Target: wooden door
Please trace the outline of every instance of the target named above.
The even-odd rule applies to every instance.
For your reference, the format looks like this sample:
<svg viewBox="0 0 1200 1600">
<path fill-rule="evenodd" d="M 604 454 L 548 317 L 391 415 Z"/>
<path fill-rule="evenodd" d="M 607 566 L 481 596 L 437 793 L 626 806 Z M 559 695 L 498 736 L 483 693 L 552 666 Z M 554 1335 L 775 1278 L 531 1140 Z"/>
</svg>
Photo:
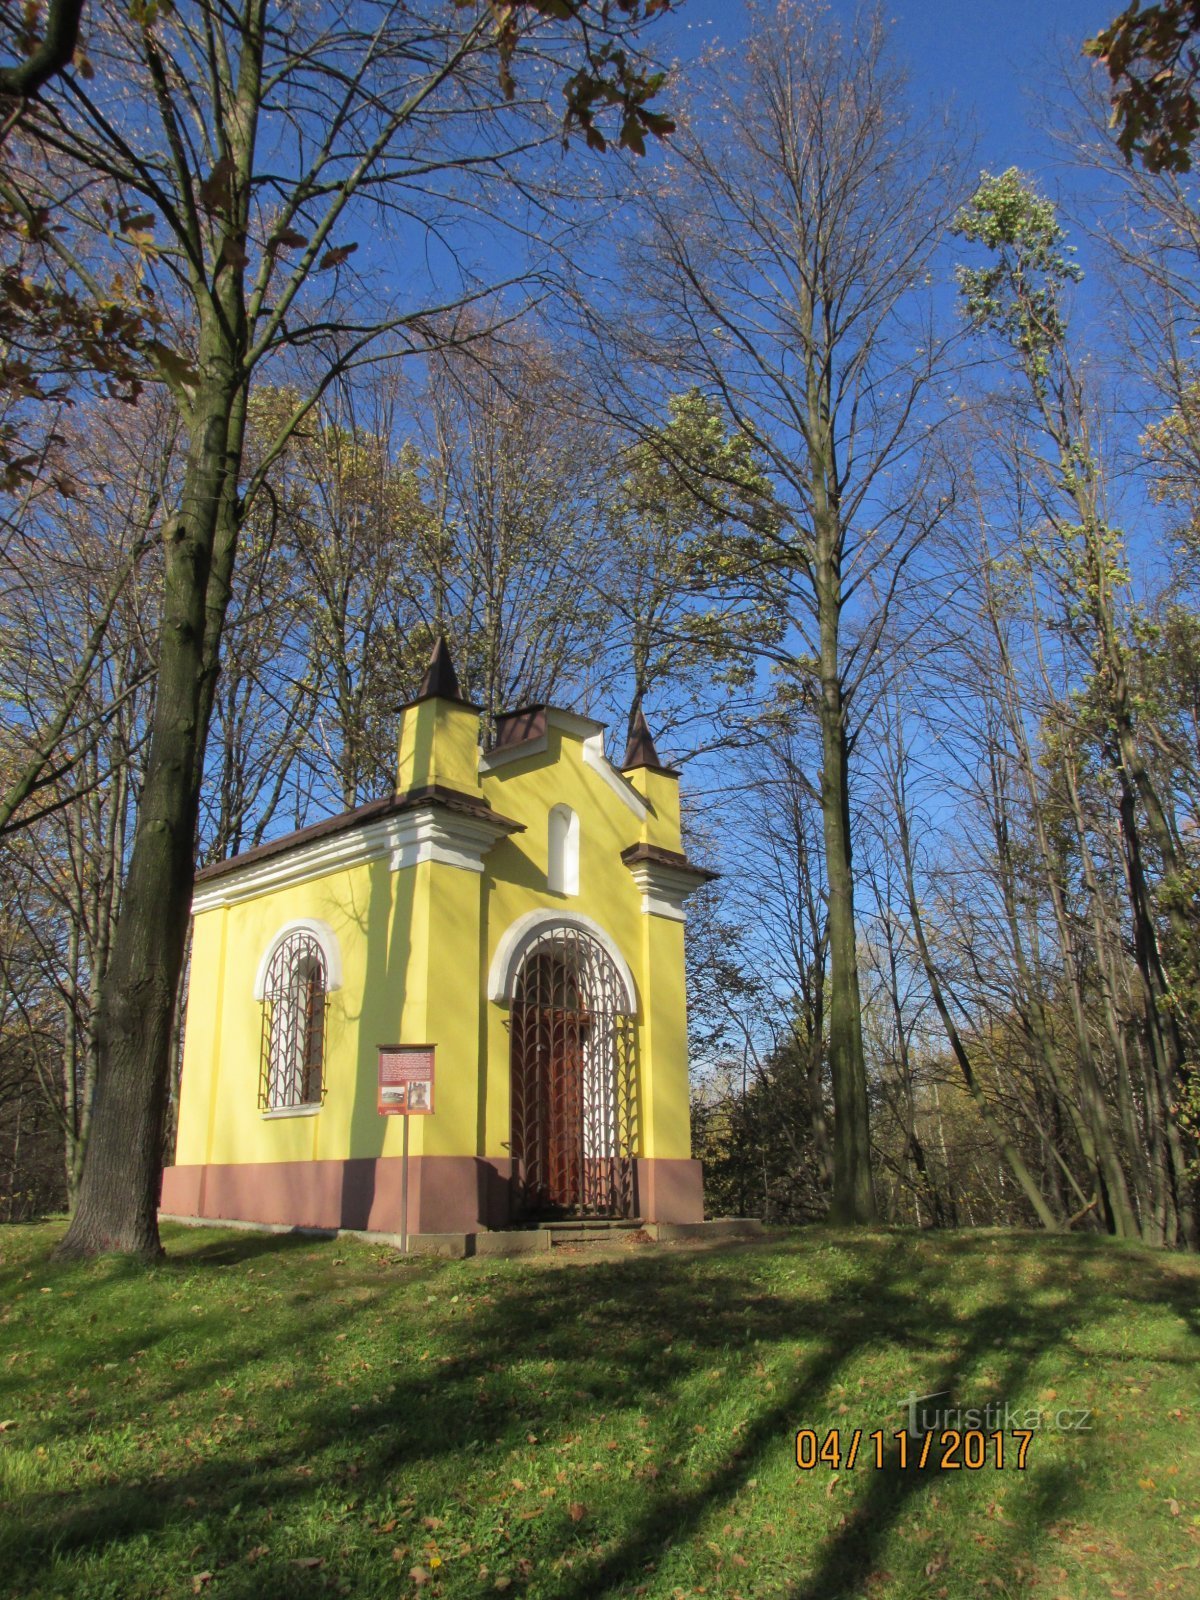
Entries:
<svg viewBox="0 0 1200 1600">
<path fill-rule="evenodd" d="M 526 955 L 516 982 L 511 1011 L 511 1152 L 514 1163 L 514 1215 L 525 1218 L 632 1214 L 632 1166 L 629 1135 L 635 1121 L 631 1065 L 628 1019 L 613 1006 L 619 980 L 597 945 L 573 929 L 557 933 Z M 618 1061 L 626 1068 L 618 1078 Z"/>
<path fill-rule="evenodd" d="M 530 1215 L 560 1216 L 578 1210 L 582 1198 L 584 1043 L 585 1021 L 576 1010 L 531 1001 L 514 1008 L 512 1063 L 513 1103 L 513 1154 L 519 1164 L 523 1185 L 523 1210 Z"/>
</svg>

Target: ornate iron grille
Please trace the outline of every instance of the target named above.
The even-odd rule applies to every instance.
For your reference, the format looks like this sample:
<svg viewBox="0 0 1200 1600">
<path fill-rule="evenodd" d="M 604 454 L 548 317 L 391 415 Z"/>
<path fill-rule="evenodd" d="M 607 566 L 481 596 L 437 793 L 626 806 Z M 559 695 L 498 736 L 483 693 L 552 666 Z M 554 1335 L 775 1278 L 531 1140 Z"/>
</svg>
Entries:
<svg viewBox="0 0 1200 1600">
<path fill-rule="evenodd" d="M 323 1065 L 326 1002 L 326 977 L 321 947 L 312 934 L 299 930 L 287 936 L 272 955 L 264 986 L 259 1105 L 264 1110 L 320 1103 L 324 1098 Z"/>
<path fill-rule="evenodd" d="M 525 954 L 512 1005 L 512 1149 L 517 1177 L 516 1210 L 526 1216 L 585 1215 L 627 1217 L 633 1215 L 633 1158 L 637 1137 L 635 1034 L 624 983 L 614 962 L 600 944 L 580 929 L 551 929 L 541 935 Z"/>
</svg>

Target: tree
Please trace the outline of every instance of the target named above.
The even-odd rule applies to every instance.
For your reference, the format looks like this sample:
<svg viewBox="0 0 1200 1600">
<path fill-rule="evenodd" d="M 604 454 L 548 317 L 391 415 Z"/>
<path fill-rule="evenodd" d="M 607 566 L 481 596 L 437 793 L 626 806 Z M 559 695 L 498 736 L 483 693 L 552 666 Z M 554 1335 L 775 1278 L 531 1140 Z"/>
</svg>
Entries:
<svg viewBox="0 0 1200 1600">
<path fill-rule="evenodd" d="M 464 693 L 482 709 L 486 739 L 498 714 L 515 704 L 586 697 L 598 672 L 610 606 L 604 583 L 610 565 L 603 539 L 603 494 L 611 443 L 602 429 L 585 418 L 563 352 L 545 335 L 527 326 L 505 328 L 431 359 L 425 393 L 424 468 L 428 483 L 428 534 L 408 566 L 422 593 L 410 589 L 410 602 L 422 614 L 430 637 L 444 632 L 451 642 Z"/>
<path fill-rule="evenodd" d="M 821 803 L 829 908 L 829 1049 L 834 1101 L 834 1209 L 841 1220 L 865 1222 L 875 1215 L 856 944 L 851 765 L 855 739 L 855 696 L 876 661 L 886 613 L 936 509 L 929 498 L 923 451 L 939 344 L 922 320 L 921 287 L 951 208 L 956 159 L 944 135 L 918 126 L 908 113 L 902 76 L 889 64 L 884 26 L 878 14 L 843 31 L 815 8 L 787 4 L 754 13 L 741 63 L 719 55 L 706 64 L 692 97 L 705 111 L 673 140 L 665 176 L 637 196 L 647 219 L 644 241 L 629 267 L 646 307 L 626 349 L 631 360 L 642 346 L 675 383 L 709 395 L 753 449 L 772 488 L 772 524 L 726 546 L 727 576 L 755 574 L 761 591 L 787 606 L 790 628 L 784 643 L 769 653 L 790 690 L 814 715 L 821 733 Z"/>
<path fill-rule="evenodd" d="M 694 388 L 668 399 L 666 420 L 620 454 L 605 494 L 609 557 L 599 571 L 624 656 L 620 667 L 631 672 L 627 722 L 630 733 L 647 700 L 654 698 L 653 728 L 657 739 L 678 742 L 684 729 L 701 721 L 719 724 L 730 707 L 713 708 L 702 691 L 716 679 L 727 695 L 749 687 L 755 650 L 782 634 L 782 609 L 759 596 L 740 596 L 715 579 L 730 532 L 772 527 L 771 487 L 745 436 L 731 429 L 717 406 Z"/>
<path fill-rule="evenodd" d="M 567 130 L 580 129 L 595 145 L 606 105 L 619 117 L 619 142 L 633 148 L 670 125 L 647 104 L 661 83 L 627 47 L 628 36 L 663 0 L 511 0 L 500 5 L 356 6 L 353 15 L 253 0 L 235 14 L 209 0 L 106 17 L 91 43 L 92 80 L 67 70 L 26 114 L 21 135 L 38 152 L 41 195 L 0 175 L 0 199 L 31 224 L 42 206 L 55 204 L 96 231 L 130 276 L 152 280 L 167 307 L 176 338 L 148 340 L 146 354 L 178 404 L 185 432 L 180 500 L 163 536 L 164 590 L 153 727 L 121 914 L 98 1006 L 100 1062 L 89 1150 L 65 1252 L 158 1254 L 156 1200 L 173 1018 L 187 926 L 202 765 L 241 527 L 274 458 L 338 374 L 353 368 L 387 329 L 411 345 L 442 338 L 447 321 L 432 290 L 378 311 L 345 312 L 334 293 L 369 224 L 421 217 L 421 197 L 452 206 L 450 177 L 482 204 L 496 168 L 554 137 L 533 93 L 518 98 L 513 53 L 526 44 L 524 73 L 537 84 L 566 74 Z M 319 373 L 249 478 L 242 471 L 251 384 L 261 368 L 300 348 Z M 49 243 L 84 285 L 102 293 L 97 275 L 54 234 Z M 444 308 L 471 296 L 465 284 L 442 297 Z"/>
<path fill-rule="evenodd" d="M 4 640 L 4 692 L 0 699 L 0 762 L 28 768 L 29 746 L 52 715 L 66 713 L 52 766 L 44 773 L 23 824 L 4 839 L 11 863 L 10 913 L 24 924 L 26 949 L 36 952 L 37 983 L 19 982 L 10 997 L 19 1016 L 36 1018 L 38 982 L 57 997 L 53 1071 L 43 1075 L 46 1103 L 63 1151 L 67 1202 L 73 1203 L 86 1143 L 96 1060 L 95 999 L 106 969 L 119 902 L 153 692 L 153 654 L 162 572 L 152 552 L 172 489 L 174 420 L 160 397 L 150 396 L 136 411 L 113 400 L 82 405 L 62 419 L 62 464 L 72 480 L 69 494 L 47 482 L 32 496 L 0 557 L 0 632 Z M 99 642 L 92 668 L 81 680 L 72 642 L 93 636 Z M 43 1029 L 25 1054 L 36 1062 L 47 1041 Z M 63 691 L 79 679 L 78 697 Z"/>
<path fill-rule="evenodd" d="M 1137 156 L 1149 172 L 1189 172 L 1191 165 L 1190 148 L 1200 123 L 1200 111 L 1195 88 L 1200 72 L 1200 54 L 1196 42 L 1200 29 L 1200 0 L 1166 0 L 1144 7 L 1136 0 L 1105 29 L 1085 42 L 1084 50 L 1106 66 L 1112 87 L 1112 123 L 1117 129 L 1116 141 L 1127 162 Z"/>
<path fill-rule="evenodd" d="M 1164 792 L 1153 764 L 1131 668 L 1134 652 L 1121 597 L 1128 584 L 1124 540 L 1106 513 L 1104 468 L 1085 384 L 1072 356 L 1066 313 L 1066 288 L 1080 276 L 1053 207 L 1014 168 L 998 176 L 984 174 L 975 195 L 954 223 L 957 234 L 989 251 L 988 265 L 958 269 L 964 309 L 975 327 L 1000 339 L 1021 377 L 1031 438 L 1023 451 L 1023 480 L 1045 523 L 1032 557 L 1058 596 L 1062 627 L 1082 656 L 1088 674 L 1075 721 L 1083 724 L 1114 785 L 1136 965 L 1141 978 L 1146 1041 L 1154 1063 L 1153 1082 L 1169 1147 L 1172 1223 L 1190 1244 L 1196 1241 L 1196 1221 L 1183 1141 L 1175 1111 L 1185 1075 L 1184 1021 L 1176 1007 L 1160 934 L 1160 915 L 1183 945 L 1194 937 L 1194 918 L 1178 887 L 1188 876 L 1169 791 Z M 1103 1104 L 1087 1058 L 1084 1020 L 1076 989 L 1082 1090 L 1114 1227 L 1120 1233 L 1135 1232 L 1137 1224 L 1118 1156 L 1108 1141 Z M 1167 890 L 1156 900 L 1153 885 L 1155 855 Z M 1056 903 L 1060 934 L 1069 940 L 1070 920 Z M 1074 784 L 1073 765 L 1064 774 Z"/>
<path fill-rule="evenodd" d="M 22 58 L 18 62 L 0 67 L 0 104 L 9 99 L 27 99 L 37 94 L 54 76 L 68 68 L 75 54 L 85 0 L 49 0 L 44 31 L 39 39 L 35 30 L 37 13 L 6 0 L 0 11 L 0 22 L 12 36 Z"/>
</svg>

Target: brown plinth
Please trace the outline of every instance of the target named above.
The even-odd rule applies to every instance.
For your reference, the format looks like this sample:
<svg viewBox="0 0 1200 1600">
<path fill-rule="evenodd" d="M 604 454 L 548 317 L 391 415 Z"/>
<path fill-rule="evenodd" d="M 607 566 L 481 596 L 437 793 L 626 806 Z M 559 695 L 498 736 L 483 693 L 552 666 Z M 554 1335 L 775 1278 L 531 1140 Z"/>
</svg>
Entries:
<svg viewBox="0 0 1200 1600">
<path fill-rule="evenodd" d="M 402 1158 L 378 1158 L 168 1167 L 164 1172 L 160 1209 L 170 1215 L 325 1229 L 353 1229 L 385 1233 L 401 1232 Z M 433 1234 L 468 1233 L 509 1226 L 511 1162 L 506 1158 L 413 1156 L 409 1169 L 408 1232 Z M 639 1158 L 635 1163 L 636 1212 L 643 1220 L 670 1223 L 698 1222 L 703 1218 L 702 1172 L 700 1162 Z"/>
<path fill-rule="evenodd" d="M 696 1160 L 656 1158 L 636 1158 L 635 1163 L 635 1211 L 646 1222 L 684 1223 L 701 1222 L 704 1218 L 703 1179 L 702 1163 Z"/>
<path fill-rule="evenodd" d="M 401 1231 L 402 1157 L 169 1167 L 163 1174 L 161 1209 L 170 1214 L 330 1229 L 344 1228 L 392 1233 Z M 409 1232 L 468 1232 L 505 1225 L 508 1219 L 509 1160 L 413 1156 L 409 1166 L 408 1227 Z"/>
</svg>

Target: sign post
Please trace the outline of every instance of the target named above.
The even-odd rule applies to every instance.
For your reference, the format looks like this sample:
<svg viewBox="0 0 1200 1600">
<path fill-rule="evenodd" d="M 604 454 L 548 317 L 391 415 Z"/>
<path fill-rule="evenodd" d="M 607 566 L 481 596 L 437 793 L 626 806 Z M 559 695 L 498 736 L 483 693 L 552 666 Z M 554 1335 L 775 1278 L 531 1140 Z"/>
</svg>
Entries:
<svg viewBox="0 0 1200 1600">
<path fill-rule="evenodd" d="M 409 1165 L 409 1122 L 406 1114 L 403 1119 L 402 1160 L 401 1228 L 401 1253 L 408 1254 L 408 1187 Z"/>
<path fill-rule="evenodd" d="M 380 1046 L 378 1050 L 378 1091 L 377 1108 L 380 1115 L 400 1115 L 403 1119 L 401 1193 L 401 1252 L 408 1253 L 409 1117 L 413 1115 L 432 1115 L 434 1107 L 434 1044 Z"/>
</svg>

